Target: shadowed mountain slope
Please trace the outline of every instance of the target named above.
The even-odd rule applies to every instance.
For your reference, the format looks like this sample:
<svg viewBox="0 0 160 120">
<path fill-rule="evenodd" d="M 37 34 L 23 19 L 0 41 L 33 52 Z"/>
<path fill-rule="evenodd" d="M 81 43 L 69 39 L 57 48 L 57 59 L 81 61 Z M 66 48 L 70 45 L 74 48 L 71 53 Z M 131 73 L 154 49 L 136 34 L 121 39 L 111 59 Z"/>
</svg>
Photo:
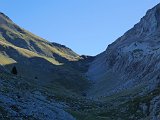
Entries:
<svg viewBox="0 0 160 120">
<path fill-rule="evenodd" d="M 92 92 L 94 96 L 96 91 L 98 96 L 105 96 L 110 93 L 119 92 L 122 90 L 129 89 L 136 87 L 140 87 L 143 91 L 145 88 L 152 89 L 152 87 L 156 86 L 159 81 L 158 77 L 160 69 L 159 65 L 160 45 L 160 33 L 159 35 L 160 29 L 160 4 L 157 5 L 157 6 L 149 10 L 146 14 L 140 21 L 140 22 L 133 27 L 133 28 L 126 32 L 123 36 L 119 38 L 114 42 L 110 45 L 108 47 L 105 51 L 96 57 L 96 58 L 91 65 L 89 70 L 87 74 L 91 80 L 95 81 L 94 92 L 92 90 Z"/>
<path fill-rule="evenodd" d="M 84 58 L 80 56 L 74 52 L 69 48 L 63 45 L 58 44 L 49 42 L 21 28 L 17 25 L 5 15 L 2 13 L 0 13 L 0 64 L 4 66 L 9 72 L 14 67 L 12 66 L 16 66 L 18 73 L 19 76 L 22 76 L 31 79 L 35 80 L 35 77 L 37 82 L 37 83 L 43 85 L 48 85 L 52 86 L 53 84 L 57 83 L 70 90 L 79 93 L 81 93 L 86 90 L 89 84 L 85 77 L 83 75 L 87 68 L 87 64 L 83 66 L 82 67 L 82 62 Z"/>
</svg>

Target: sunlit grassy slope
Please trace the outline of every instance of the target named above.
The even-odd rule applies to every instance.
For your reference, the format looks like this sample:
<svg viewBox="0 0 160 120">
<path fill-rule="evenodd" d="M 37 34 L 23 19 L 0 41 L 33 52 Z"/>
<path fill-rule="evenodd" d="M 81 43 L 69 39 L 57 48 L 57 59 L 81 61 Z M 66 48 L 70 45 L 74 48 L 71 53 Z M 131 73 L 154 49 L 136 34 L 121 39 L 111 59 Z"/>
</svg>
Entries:
<svg viewBox="0 0 160 120">
<path fill-rule="evenodd" d="M 16 61 L 11 58 L 10 58 L 4 54 L 2 53 L 0 53 L 0 61 L 1 65 L 6 65 L 14 63 L 16 63 Z"/>
<path fill-rule="evenodd" d="M 1 41 L 3 41 L 10 44 L 14 45 L 18 47 L 24 48 L 34 52 L 40 54 L 50 57 L 54 57 L 54 54 L 56 54 L 69 60 L 75 60 L 80 57 L 78 55 L 70 49 L 62 45 L 54 43 L 51 43 L 29 32 L 21 28 L 14 23 L 7 17 L 3 14 L 1 12 L 0 17 L 0 35 Z"/>
<path fill-rule="evenodd" d="M 24 77 L 28 79 L 36 80 L 39 85 L 54 87 L 55 85 L 56 84 L 65 88 L 66 89 L 79 93 L 81 93 L 87 89 L 88 85 L 88 83 L 86 79 L 83 75 L 85 67 L 81 66 L 81 62 L 78 62 L 83 60 L 81 57 L 70 49 L 63 45 L 58 44 L 49 42 L 21 28 L 15 24 L 15 23 L 2 13 L 0 13 L 0 64 L 4 66 L 10 71 L 14 67 L 12 66 L 16 66 L 18 73 L 18 75 Z"/>
<path fill-rule="evenodd" d="M 37 57 L 42 58 L 43 58 L 49 62 L 50 62 L 56 65 L 60 65 L 60 63 L 53 58 L 44 56 L 45 55 L 40 55 L 34 52 L 23 48 L 17 47 L 11 44 L 1 41 L 0 42 L 1 48 L 1 52 L 0 54 L 1 60 L 0 60 L 2 65 L 17 63 L 17 61 L 16 61 L 12 58 L 11 58 L 7 55 L 6 51 L 9 51 L 10 49 L 14 49 L 18 54 L 23 56 L 27 58 Z"/>
</svg>

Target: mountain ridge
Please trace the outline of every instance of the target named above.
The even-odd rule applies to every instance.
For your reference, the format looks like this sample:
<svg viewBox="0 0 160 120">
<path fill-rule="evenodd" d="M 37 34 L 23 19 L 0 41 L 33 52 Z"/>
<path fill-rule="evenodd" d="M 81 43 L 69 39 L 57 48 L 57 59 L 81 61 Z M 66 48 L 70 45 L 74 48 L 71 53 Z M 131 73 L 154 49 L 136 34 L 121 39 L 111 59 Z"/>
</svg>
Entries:
<svg viewBox="0 0 160 120">
<path fill-rule="evenodd" d="M 160 44 L 160 36 L 159 34 L 160 28 L 159 24 L 160 20 L 160 4 L 159 4 L 148 11 L 144 17 L 132 28 L 114 42 L 108 46 L 106 50 L 94 57 L 82 55 L 83 56 L 78 55 L 69 48 L 63 45 L 49 42 L 26 31 L 15 24 L 2 14 L 0 18 L 0 87 L 1 85 L 0 94 L 0 107 L 0 118 L 16 114 L 18 115 L 23 114 L 29 118 L 34 119 L 38 119 L 40 114 L 42 119 L 50 119 L 54 118 L 68 120 L 72 119 L 85 120 L 99 120 L 103 119 L 124 120 L 158 120 L 160 115 L 159 111 L 160 101 Z M 14 66 L 18 71 L 17 75 L 10 73 Z M 36 103 L 40 103 L 39 105 L 31 103 L 32 100 Z M 46 112 L 41 112 L 40 107 L 44 109 Z M 20 119 L 25 119 L 23 115 Z M 33 104 L 33 106 L 27 105 L 29 104 Z M 28 109 L 32 111 L 28 113 Z M 64 115 L 68 116 L 66 119 Z"/>
<path fill-rule="evenodd" d="M 63 45 L 61 45 L 57 43 L 52 43 L 41 38 L 21 28 L 17 25 L 8 17 L 2 13 L 1 12 L 0 21 L 0 56 L 1 58 L 0 63 L 8 69 L 8 71 L 11 71 L 12 67 L 15 66 L 17 67 L 19 75 L 27 78 L 35 80 L 35 78 L 38 78 L 39 83 L 44 84 L 44 85 L 57 83 L 60 84 L 68 89 L 72 89 L 71 86 L 74 86 L 74 90 L 78 92 L 83 92 L 78 89 L 85 88 L 86 85 L 87 86 L 87 82 L 85 77 L 81 75 L 83 73 L 82 69 L 85 69 L 85 65 L 84 68 L 79 65 L 83 64 L 80 62 L 78 63 L 79 60 L 83 61 L 83 58 L 79 55 L 74 52 L 69 48 Z M 64 75 L 59 75 L 62 74 L 67 73 L 68 71 L 68 75 L 66 79 Z M 78 76 L 78 81 L 80 82 L 75 82 L 75 76 Z M 77 84 L 81 85 L 79 87 L 75 87 L 76 83 Z M 68 83 L 69 84 L 65 84 L 65 79 Z M 81 86 L 84 82 L 86 84 L 85 85 Z M 77 68 L 75 67 L 73 66 L 77 66 Z M 73 85 L 70 84 L 72 83 Z"/>
<path fill-rule="evenodd" d="M 156 22 L 159 18 L 156 18 L 157 13 L 160 9 L 160 4 L 158 4 L 158 5 L 148 11 L 144 17 L 132 28 L 114 42 L 108 46 L 108 48 L 104 52 L 97 56 L 96 60 L 92 63 L 89 70 L 87 74 L 88 75 L 90 79 L 96 80 L 95 85 L 96 83 L 98 84 L 96 90 L 98 86 L 109 87 L 107 91 L 107 87 L 102 89 L 106 92 L 111 91 L 119 91 L 118 89 L 125 89 L 129 88 L 130 84 L 132 86 L 134 85 L 131 83 L 135 80 L 131 80 L 130 81 L 127 79 L 136 79 L 137 83 L 139 78 L 141 77 L 133 78 L 135 74 L 135 77 L 142 71 L 139 71 L 139 73 L 136 73 L 136 69 L 138 71 L 138 69 L 143 71 L 144 69 L 145 71 L 145 60 L 149 62 L 150 64 L 149 60 L 153 57 L 152 53 L 157 60 L 156 55 L 158 55 L 158 51 L 159 31 L 158 22 L 160 22 L 160 21 Z M 144 71 L 145 72 L 140 74 L 143 74 L 138 76 L 143 76 L 147 74 L 147 70 L 146 72 Z M 154 63 L 150 63 L 155 66 L 154 62 L 156 63 L 156 61 L 152 61 Z M 117 81 L 121 81 L 119 83 L 113 84 Z M 110 89 L 110 90 L 109 89 L 112 85 L 114 87 Z M 104 93 L 103 95 L 104 97 L 106 93 Z M 116 80 L 114 82 L 114 79 L 118 79 Z M 108 81 L 107 83 L 107 79 L 108 77 Z M 113 90 L 116 88 L 117 90 Z M 101 92 L 101 90 L 98 91 Z M 150 79 L 152 78 L 147 78 Z M 108 82 L 110 81 L 111 83 Z"/>
</svg>

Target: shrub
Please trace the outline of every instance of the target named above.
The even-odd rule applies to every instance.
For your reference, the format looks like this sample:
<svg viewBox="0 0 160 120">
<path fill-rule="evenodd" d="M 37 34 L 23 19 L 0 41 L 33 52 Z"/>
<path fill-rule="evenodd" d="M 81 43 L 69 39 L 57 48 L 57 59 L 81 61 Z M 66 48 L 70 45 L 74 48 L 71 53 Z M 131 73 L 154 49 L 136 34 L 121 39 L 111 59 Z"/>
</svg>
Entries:
<svg viewBox="0 0 160 120">
<path fill-rule="evenodd" d="M 11 73 L 15 75 L 17 75 L 17 70 L 15 66 L 12 68 L 12 69 Z"/>
</svg>

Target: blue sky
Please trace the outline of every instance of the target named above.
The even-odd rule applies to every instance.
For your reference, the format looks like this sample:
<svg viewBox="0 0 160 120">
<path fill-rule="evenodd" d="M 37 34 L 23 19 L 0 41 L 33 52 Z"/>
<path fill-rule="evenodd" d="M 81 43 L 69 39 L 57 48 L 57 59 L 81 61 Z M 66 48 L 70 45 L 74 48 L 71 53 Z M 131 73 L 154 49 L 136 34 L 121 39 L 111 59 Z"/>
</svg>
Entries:
<svg viewBox="0 0 160 120">
<path fill-rule="evenodd" d="M 160 1 L 158 0 L 100 0 L 0 0 L 0 11 L 4 13 L 12 19 L 15 23 L 39 36 L 44 38 L 50 41 L 55 42 L 66 45 L 72 49 L 79 54 L 94 55 L 98 54 L 106 49 L 108 44 L 112 43 L 114 41 L 123 34 L 135 24 L 139 21 L 141 17 L 145 15 L 146 11 L 156 5 Z"/>
</svg>

